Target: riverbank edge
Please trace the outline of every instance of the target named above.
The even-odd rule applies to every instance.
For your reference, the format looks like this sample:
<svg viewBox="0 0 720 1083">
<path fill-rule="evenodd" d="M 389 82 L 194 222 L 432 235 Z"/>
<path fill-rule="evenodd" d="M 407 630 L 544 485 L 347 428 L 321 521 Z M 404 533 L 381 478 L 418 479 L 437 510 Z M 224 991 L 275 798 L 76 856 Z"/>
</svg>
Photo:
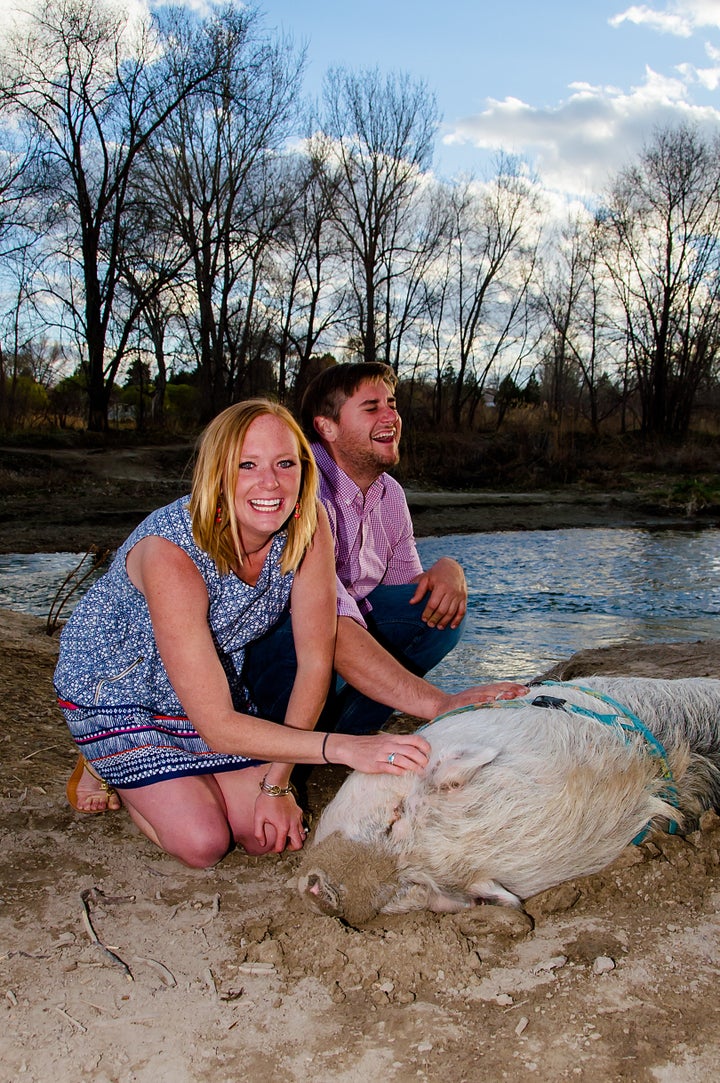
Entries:
<svg viewBox="0 0 720 1083">
<path fill-rule="evenodd" d="M 720 526 L 720 508 L 665 508 L 633 492 L 582 492 L 571 488 L 524 493 L 498 492 L 454 493 L 436 493 L 405 490 L 417 537 L 434 536 L 461 533 L 594 528 L 677 529 L 701 529 Z"/>
<path fill-rule="evenodd" d="M 408 502 L 418 538 L 459 534 L 517 531 L 602 528 L 695 530 L 720 527 L 720 513 L 715 509 L 683 514 L 641 504 L 637 493 L 579 494 L 567 491 L 535 493 L 444 493 L 407 490 Z M 34 502 L 21 508 L 0 507 L 0 553 L 65 552 L 87 552 L 91 547 L 114 550 L 151 510 L 182 495 L 187 490 L 179 486 L 177 492 L 156 493 L 157 499 L 117 503 L 111 496 L 104 502 L 97 495 L 84 507 L 80 493 L 64 507 L 57 508 L 52 501 Z"/>
<path fill-rule="evenodd" d="M 86 552 L 91 548 L 115 550 L 133 529 L 152 510 L 189 492 L 190 485 L 186 448 L 118 448 L 114 453 L 73 450 L 47 452 L 0 448 L 0 550 L 1 554 L 43 552 Z M 698 507 L 691 503 L 666 506 L 657 491 L 601 490 L 571 486 L 524 492 L 493 490 L 465 491 L 420 489 L 409 483 L 405 488 L 417 538 L 455 534 L 576 528 L 699 529 L 720 526 L 720 506 Z"/>
</svg>

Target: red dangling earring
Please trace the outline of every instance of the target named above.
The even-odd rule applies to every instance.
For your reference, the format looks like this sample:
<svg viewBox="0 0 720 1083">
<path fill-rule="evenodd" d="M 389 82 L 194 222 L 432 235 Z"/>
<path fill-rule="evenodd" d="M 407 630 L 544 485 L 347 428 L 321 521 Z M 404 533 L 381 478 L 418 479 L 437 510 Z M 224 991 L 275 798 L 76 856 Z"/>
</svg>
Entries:
<svg viewBox="0 0 720 1083">
<path fill-rule="evenodd" d="M 296 502 L 294 513 L 294 517 L 296 520 L 300 518 L 301 512 L 301 506 L 300 501 Z"/>
<path fill-rule="evenodd" d="M 215 518 L 215 522 L 218 526 L 222 521 L 222 516 L 223 512 L 221 500 L 218 499 Z"/>
</svg>

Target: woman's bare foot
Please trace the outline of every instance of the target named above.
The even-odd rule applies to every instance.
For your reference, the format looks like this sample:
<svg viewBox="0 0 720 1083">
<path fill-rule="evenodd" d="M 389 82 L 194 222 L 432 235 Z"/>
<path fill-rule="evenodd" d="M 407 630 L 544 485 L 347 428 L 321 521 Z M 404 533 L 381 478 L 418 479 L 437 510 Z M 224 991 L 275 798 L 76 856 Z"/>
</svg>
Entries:
<svg viewBox="0 0 720 1083">
<path fill-rule="evenodd" d="M 120 809 L 121 803 L 117 792 L 103 780 L 90 768 L 81 755 L 67 784 L 66 792 L 69 802 L 76 811 L 88 814 L 96 814 Z"/>
</svg>

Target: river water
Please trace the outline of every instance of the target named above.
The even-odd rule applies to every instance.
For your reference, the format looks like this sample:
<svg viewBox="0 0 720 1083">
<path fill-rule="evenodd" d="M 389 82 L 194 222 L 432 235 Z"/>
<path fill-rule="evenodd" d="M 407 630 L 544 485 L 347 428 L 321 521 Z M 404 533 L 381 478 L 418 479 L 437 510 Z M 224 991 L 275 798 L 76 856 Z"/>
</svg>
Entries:
<svg viewBox="0 0 720 1083">
<path fill-rule="evenodd" d="M 579 650 L 627 643 L 690 640 L 720 636 L 720 532 L 716 529 L 689 531 L 596 528 L 458 535 L 451 539 L 424 539 L 420 544 L 424 567 L 444 552 L 457 557 L 464 566 L 469 587 L 468 626 L 463 640 L 432 676 L 450 691 L 478 681 L 502 677 L 529 678 Z"/>
<path fill-rule="evenodd" d="M 433 680 L 448 690 L 457 690 L 479 681 L 509 677 L 528 679 L 580 649 L 631 643 L 720 637 L 720 532 L 715 527 L 701 530 L 656 530 L 594 528 L 469 534 L 420 539 L 417 543 L 425 568 L 442 555 L 453 555 L 464 567 L 469 587 L 468 628 L 459 645 L 433 673 Z M 28 555 L 0 555 L 0 606 L 44 617 L 64 577 L 79 561 L 81 554 L 57 553 Z M 67 616 L 72 604 L 62 611 Z"/>
</svg>

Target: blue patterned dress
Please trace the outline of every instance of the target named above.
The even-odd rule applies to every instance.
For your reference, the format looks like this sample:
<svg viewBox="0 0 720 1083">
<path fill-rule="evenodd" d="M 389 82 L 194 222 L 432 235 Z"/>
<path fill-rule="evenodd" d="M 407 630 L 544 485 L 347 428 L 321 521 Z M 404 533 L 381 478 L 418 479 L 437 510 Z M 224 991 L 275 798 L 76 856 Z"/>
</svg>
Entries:
<svg viewBox="0 0 720 1083">
<path fill-rule="evenodd" d="M 255 587 L 246 584 L 233 573 L 220 576 L 213 560 L 193 542 L 187 496 L 148 515 L 120 548 L 108 572 L 86 593 L 62 631 L 55 683 L 58 699 L 75 742 L 94 770 L 112 786 L 135 788 L 169 778 L 240 769 L 258 762 L 242 756 L 215 753 L 195 730 L 178 699 L 159 655 L 145 598 L 128 579 L 125 563 L 128 552 L 142 538 L 155 535 L 172 541 L 190 556 L 205 581 L 209 597 L 208 620 L 217 652 L 227 676 L 235 708 L 246 713 L 257 713 L 248 696 L 242 674 L 246 646 L 273 626 L 288 606 L 294 573 L 282 574 L 279 565 L 286 541 L 286 532 L 276 534 Z"/>
</svg>

